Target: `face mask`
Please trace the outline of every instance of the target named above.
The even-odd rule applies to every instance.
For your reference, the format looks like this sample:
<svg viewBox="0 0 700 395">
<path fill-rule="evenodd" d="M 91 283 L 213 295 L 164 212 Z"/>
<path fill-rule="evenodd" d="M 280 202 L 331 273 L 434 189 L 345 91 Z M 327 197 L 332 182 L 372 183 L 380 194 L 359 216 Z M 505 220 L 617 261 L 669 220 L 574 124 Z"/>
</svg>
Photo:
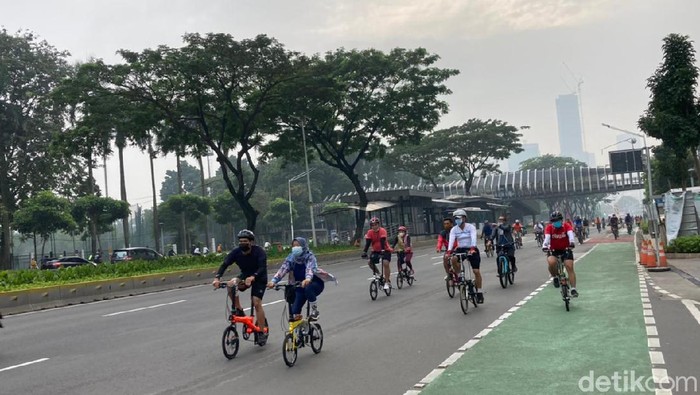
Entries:
<svg viewBox="0 0 700 395">
<path fill-rule="evenodd" d="M 295 246 L 293 247 L 292 248 L 292 255 L 296 256 L 300 256 L 302 253 L 303 252 L 303 248 L 300 246 Z"/>
<path fill-rule="evenodd" d="M 244 252 L 246 252 L 250 250 L 250 244 L 239 244 L 239 248 Z"/>
<path fill-rule="evenodd" d="M 555 221 L 554 223 L 553 221 L 553 226 L 556 228 L 561 228 L 562 226 L 562 221 Z"/>
<path fill-rule="evenodd" d="M 458 218 L 459 219 L 455 219 L 455 224 L 456 226 L 460 226 L 462 223 L 462 219 Z"/>
<path fill-rule="evenodd" d="M 398 236 L 401 237 L 405 236 L 405 233 L 404 232 L 400 232 L 399 231 Z"/>
</svg>

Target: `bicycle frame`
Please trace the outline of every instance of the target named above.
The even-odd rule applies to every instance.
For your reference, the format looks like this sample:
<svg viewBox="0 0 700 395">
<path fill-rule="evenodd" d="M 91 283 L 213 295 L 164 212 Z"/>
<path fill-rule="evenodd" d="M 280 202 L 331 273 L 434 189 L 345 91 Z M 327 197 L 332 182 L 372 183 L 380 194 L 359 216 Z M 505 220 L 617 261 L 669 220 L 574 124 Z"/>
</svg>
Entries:
<svg viewBox="0 0 700 395">
<path fill-rule="evenodd" d="M 263 333 L 265 330 L 259 327 L 255 324 L 254 306 L 252 292 L 251 294 L 251 315 L 243 316 L 243 317 L 230 314 L 228 317 L 228 321 L 233 325 L 238 324 L 242 324 L 246 326 L 246 332 L 249 334 L 253 332 Z M 232 296 L 234 300 L 238 292 L 237 283 L 230 288 L 226 282 L 222 282 L 219 286 L 220 289 L 227 288 L 231 289 Z M 227 316 L 230 309 L 228 302 L 228 293 L 227 296 Z"/>
</svg>

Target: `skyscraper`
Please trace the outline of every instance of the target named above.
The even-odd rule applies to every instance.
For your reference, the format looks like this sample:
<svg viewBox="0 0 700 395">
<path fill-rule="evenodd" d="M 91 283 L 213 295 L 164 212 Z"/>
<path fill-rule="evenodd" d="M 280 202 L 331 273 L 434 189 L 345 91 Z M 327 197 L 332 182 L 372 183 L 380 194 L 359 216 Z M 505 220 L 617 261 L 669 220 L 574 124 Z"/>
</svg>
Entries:
<svg viewBox="0 0 700 395">
<path fill-rule="evenodd" d="M 556 100 L 556 106 L 561 156 L 568 156 L 591 165 L 595 165 L 591 161 L 593 155 L 584 151 L 583 140 L 583 134 L 581 126 L 581 121 L 579 109 L 579 102 L 577 94 L 568 94 L 564 95 L 559 95 Z"/>
</svg>

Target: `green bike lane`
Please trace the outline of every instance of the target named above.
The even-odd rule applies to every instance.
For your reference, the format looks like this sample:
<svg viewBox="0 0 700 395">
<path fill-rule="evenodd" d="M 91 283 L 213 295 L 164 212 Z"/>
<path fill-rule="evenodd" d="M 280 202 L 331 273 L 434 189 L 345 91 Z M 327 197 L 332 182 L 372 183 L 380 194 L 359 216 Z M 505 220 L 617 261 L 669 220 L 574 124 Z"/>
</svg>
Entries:
<svg viewBox="0 0 700 395">
<path fill-rule="evenodd" d="M 558 289 L 549 284 L 514 311 L 487 334 L 477 340 L 473 339 L 462 348 L 470 347 L 436 378 L 420 391 L 421 395 L 438 395 L 471 393 L 488 394 L 542 394 L 611 393 L 648 393 L 646 381 L 652 374 L 634 251 L 631 243 L 611 243 L 598 245 L 586 255 L 576 261 L 576 269 L 580 298 L 572 299 L 571 311 L 567 312 Z M 643 387 L 639 385 L 639 376 L 644 376 Z"/>
</svg>

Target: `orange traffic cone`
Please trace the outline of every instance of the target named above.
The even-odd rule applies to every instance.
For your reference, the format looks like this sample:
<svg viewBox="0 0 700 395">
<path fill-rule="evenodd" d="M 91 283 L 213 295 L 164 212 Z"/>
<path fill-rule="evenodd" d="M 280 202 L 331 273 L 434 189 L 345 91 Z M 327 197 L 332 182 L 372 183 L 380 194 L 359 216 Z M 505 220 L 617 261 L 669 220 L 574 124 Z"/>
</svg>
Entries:
<svg viewBox="0 0 700 395">
<path fill-rule="evenodd" d="M 647 252 L 648 256 L 647 264 L 647 268 L 654 267 L 656 267 L 656 253 L 653 245 L 651 241 L 649 241 L 648 244 Z"/>
<path fill-rule="evenodd" d="M 647 258 L 647 242 L 646 240 L 642 240 L 641 249 L 639 255 L 639 264 L 643 266 L 646 266 Z"/>
<path fill-rule="evenodd" d="M 668 267 L 667 260 L 664 248 L 664 243 L 660 241 L 659 246 L 659 266 L 662 267 Z"/>
</svg>

